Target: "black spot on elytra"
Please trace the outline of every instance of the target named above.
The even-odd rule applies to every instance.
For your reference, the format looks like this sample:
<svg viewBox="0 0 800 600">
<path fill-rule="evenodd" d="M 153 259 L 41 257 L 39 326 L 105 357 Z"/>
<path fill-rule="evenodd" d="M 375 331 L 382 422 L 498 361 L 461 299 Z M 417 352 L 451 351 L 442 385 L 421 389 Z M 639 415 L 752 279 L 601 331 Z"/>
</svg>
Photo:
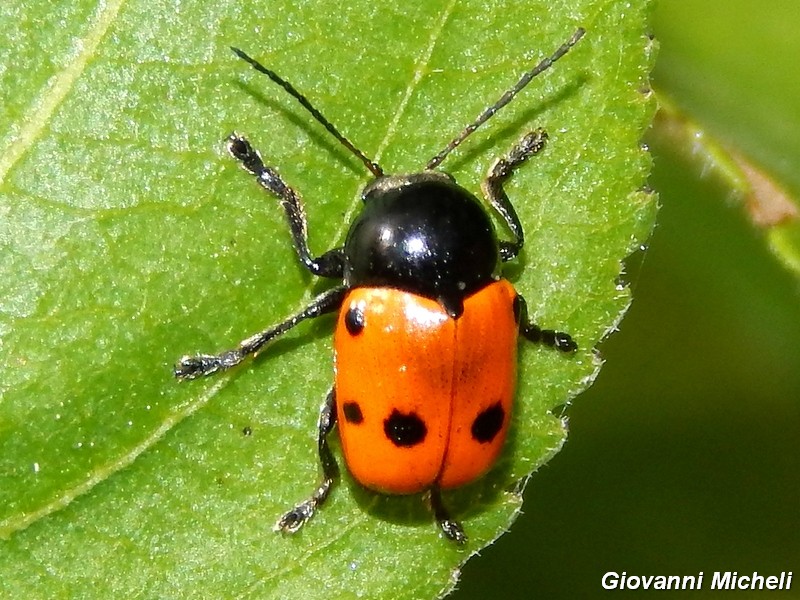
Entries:
<svg viewBox="0 0 800 600">
<path fill-rule="evenodd" d="M 349 423 L 358 425 L 363 422 L 363 414 L 358 403 L 354 402 L 345 402 L 342 407 L 345 419 Z"/>
<path fill-rule="evenodd" d="M 421 443 L 425 438 L 427 433 L 427 429 L 422 419 L 415 413 L 402 413 L 395 409 L 391 414 L 384 422 L 384 432 L 388 439 L 395 445 L 399 447 L 410 447 Z"/>
<path fill-rule="evenodd" d="M 345 326 L 347 330 L 351 335 L 355 336 L 361 333 L 365 325 L 365 316 L 363 310 L 357 306 L 352 306 L 345 315 L 344 320 Z"/>
<path fill-rule="evenodd" d="M 481 443 L 488 443 L 492 441 L 502 428 L 505 416 L 505 412 L 499 401 L 493 405 L 481 412 L 474 421 L 471 428 L 472 438 Z"/>
</svg>

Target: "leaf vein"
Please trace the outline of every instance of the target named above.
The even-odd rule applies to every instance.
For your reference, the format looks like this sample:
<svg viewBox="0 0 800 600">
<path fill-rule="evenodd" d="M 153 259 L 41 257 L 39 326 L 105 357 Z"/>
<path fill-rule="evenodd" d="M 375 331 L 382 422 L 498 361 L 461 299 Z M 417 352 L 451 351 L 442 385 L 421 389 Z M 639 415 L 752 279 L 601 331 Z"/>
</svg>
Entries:
<svg viewBox="0 0 800 600">
<path fill-rule="evenodd" d="M 106 4 L 100 3 L 100 9 L 96 17 L 90 24 L 86 35 L 74 43 L 78 50 L 70 63 L 61 71 L 49 79 L 39 97 L 31 105 L 27 115 L 21 120 L 23 125 L 17 134 L 11 134 L 0 147 L 0 185 L 3 184 L 9 172 L 42 135 L 54 114 L 73 88 L 76 82 L 83 73 L 90 58 L 94 55 L 110 26 L 115 20 L 125 0 L 112 0 Z"/>
<path fill-rule="evenodd" d="M 216 383 L 193 401 L 166 417 L 158 428 L 127 452 L 108 463 L 101 465 L 89 473 L 87 477 L 78 484 L 69 489 L 65 489 L 61 495 L 32 512 L 19 514 L 4 520 L 0 521 L 0 539 L 8 538 L 12 533 L 26 528 L 38 520 L 64 508 L 76 498 L 86 493 L 112 475 L 133 463 L 142 453 L 150 448 L 176 425 L 208 403 L 227 382 L 227 378 L 223 378 Z"/>
<path fill-rule="evenodd" d="M 435 26 L 432 30 L 426 46 L 419 57 L 412 77 L 399 104 L 375 153 L 374 160 L 379 163 L 384 152 L 389 145 L 398 127 L 400 121 L 424 73 L 443 30 L 459 0 L 450 0 L 443 10 Z M 359 186 L 334 238 L 338 240 L 343 239 L 346 230 L 353 219 L 353 215 L 360 205 L 360 197 L 361 187 Z"/>
</svg>

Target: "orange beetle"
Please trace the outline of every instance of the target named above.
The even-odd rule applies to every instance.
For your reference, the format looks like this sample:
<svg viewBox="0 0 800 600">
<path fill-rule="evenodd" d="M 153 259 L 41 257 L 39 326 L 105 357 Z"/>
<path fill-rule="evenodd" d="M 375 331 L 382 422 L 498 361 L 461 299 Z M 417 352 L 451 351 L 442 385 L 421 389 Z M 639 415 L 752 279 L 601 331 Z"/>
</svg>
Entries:
<svg viewBox="0 0 800 600">
<path fill-rule="evenodd" d="M 451 518 L 441 500 L 441 490 L 461 486 L 482 476 L 496 461 L 508 431 L 515 388 L 518 335 L 570 353 L 578 347 L 568 334 L 539 327 L 528 320 L 525 301 L 501 275 L 501 264 L 516 257 L 524 244 L 523 227 L 502 186 L 513 170 L 544 147 L 548 135 L 541 129 L 529 133 L 504 157 L 495 162 L 481 188 L 512 234 L 512 241 L 499 241 L 490 218 L 478 199 L 448 175 L 434 170 L 455 147 L 517 94 L 531 79 L 565 54 L 585 34 L 581 28 L 551 56 L 534 67 L 426 165 L 424 172 L 406 175 L 388 175 L 341 134 L 292 85 L 239 50 L 233 51 L 292 95 L 346 147 L 360 159 L 375 177 L 362 191 L 364 207 L 350 227 L 344 245 L 313 258 L 308 248 L 305 210 L 299 196 L 242 136 L 231 134 L 227 149 L 264 188 L 281 200 L 300 262 L 315 275 L 340 279 L 341 284 L 319 295 L 304 310 L 241 342 L 237 348 L 215 355 L 183 356 L 173 371 L 178 379 L 193 379 L 232 367 L 305 319 L 338 310 L 334 340 L 336 380 L 319 415 L 318 443 L 323 479 L 310 497 L 281 516 L 275 528 L 290 533 L 298 530 L 327 498 L 338 470 L 327 440 L 337 421 L 345 459 L 352 476 L 364 486 L 387 495 L 428 492 L 434 515 L 445 536 L 461 545 L 467 540 L 461 524 Z"/>
</svg>

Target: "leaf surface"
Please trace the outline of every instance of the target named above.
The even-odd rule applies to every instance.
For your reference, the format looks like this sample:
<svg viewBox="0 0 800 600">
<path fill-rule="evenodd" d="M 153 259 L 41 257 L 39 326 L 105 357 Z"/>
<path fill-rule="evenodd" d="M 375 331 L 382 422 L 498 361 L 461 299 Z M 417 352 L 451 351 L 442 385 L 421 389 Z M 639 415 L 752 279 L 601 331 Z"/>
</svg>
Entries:
<svg viewBox="0 0 800 600">
<path fill-rule="evenodd" d="M 650 162 L 638 142 L 654 111 L 646 83 L 654 49 L 643 33 L 647 8 L 600 1 L 507 3 L 450 0 L 393 8 L 355 1 L 336 8 L 327 3 L 270 3 L 259 8 L 230 3 L 65 2 L 46 6 L 23 2 L 1 9 L 0 230 L 0 348 L 0 592 L 19 597 L 357 597 L 429 598 L 455 585 L 459 564 L 510 526 L 520 506 L 519 482 L 558 450 L 566 435 L 562 421 L 549 412 L 588 385 L 600 365 L 590 349 L 618 321 L 631 296 L 619 279 L 620 261 L 648 237 L 656 211 L 653 196 L 641 191 Z M 346 476 L 313 523 L 286 539 L 270 531 L 276 517 L 309 492 L 318 475 L 315 454 L 315 416 L 331 380 L 330 317 L 302 325 L 242 367 L 216 378 L 178 385 L 170 367 L 181 354 L 222 350 L 299 309 L 325 287 L 297 265 L 279 208 L 225 155 L 223 139 L 233 130 L 248 134 L 264 156 L 306 199 L 312 248 L 318 253 L 341 243 L 367 178 L 363 168 L 289 97 L 232 56 L 227 45 L 239 46 L 291 80 L 354 142 L 391 172 L 416 171 L 525 70 L 559 46 L 579 25 L 587 28 L 586 38 L 447 160 L 443 166 L 475 193 L 490 163 L 533 126 L 548 129 L 550 146 L 516 174 L 508 188 L 527 230 L 527 249 L 507 274 L 527 300 L 536 322 L 573 332 L 582 350 L 570 359 L 541 347 L 523 347 L 516 422 L 501 462 L 485 479 L 444 497 L 471 536 L 465 550 L 442 541 L 420 497 L 386 498 L 359 489 Z"/>
</svg>

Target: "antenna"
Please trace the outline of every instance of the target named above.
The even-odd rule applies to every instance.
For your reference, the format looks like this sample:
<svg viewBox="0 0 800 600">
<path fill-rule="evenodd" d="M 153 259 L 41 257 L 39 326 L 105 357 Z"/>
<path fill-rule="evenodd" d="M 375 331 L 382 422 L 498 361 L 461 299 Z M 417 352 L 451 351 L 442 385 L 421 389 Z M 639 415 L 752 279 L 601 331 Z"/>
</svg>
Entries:
<svg viewBox="0 0 800 600">
<path fill-rule="evenodd" d="M 362 161 L 370 172 L 377 178 L 384 175 L 382 168 L 375 162 L 368 158 L 362 151 L 357 148 L 345 137 L 310 103 L 307 98 L 295 89 L 290 83 L 237 48 L 231 46 L 231 49 L 237 56 L 245 61 L 258 71 L 268 76 L 271 80 L 279 85 L 294 98 L 343 145 Z"/>
<path fill-rule="evenodd" d="M 511 101 L 522 89 L 528 85 L 533 78 L 550 67 L 555 62 L 562 57 L 586 34 L 584 28 L 578 28 L 569 40 L 560 46 L 550 57 L 543 60 L 532 69 L 525 73 L 515 85 L 504 93 L 496 102 L 487 108 L 469 125 L 440 152 L 425 165 L 427 170 L 433 169 L 440 165 L 444 159 L 470 135 L 497 112 Z"/>
</svg>

